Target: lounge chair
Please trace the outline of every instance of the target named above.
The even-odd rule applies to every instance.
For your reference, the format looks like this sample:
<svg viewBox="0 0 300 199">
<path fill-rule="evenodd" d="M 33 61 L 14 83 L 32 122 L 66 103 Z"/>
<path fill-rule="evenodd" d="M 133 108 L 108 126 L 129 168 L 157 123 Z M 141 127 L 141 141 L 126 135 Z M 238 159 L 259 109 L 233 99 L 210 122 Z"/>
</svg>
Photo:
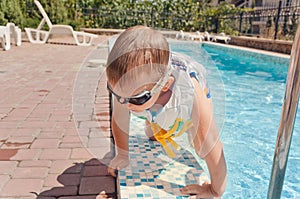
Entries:
<svg viewBox="0 0 300 199">
<path fill-rule="evenodd" d="M 206 30 L 204 33 L 204 40 L 209 41 L 210 41 L 211 37 L 211 36 Z"/>
<path fill-rule="evenodd" d="M 181 30 L 180 29 L 179 33 L 176 34 L 176 39 L 185 39 L 186 35 L 185 37 L 186 34 Z"/>
<path fill-rule="evenodd" d="M 225 33 L 220 33 L 219 35 L 215 35 L 212 37 L 212 41 L 215 42 L 220 41 L 224 41 L 224 43 L 228 44 L 231 39 L 230 36 L 225 35 Z"/>
<path fill-rule="evenodd" d="M 199 40 L 201 43 L 204 39 L 204 35 L 203 37 L 199 31 L 195 31 L 197 32 L 193 34 L 188 34 L 187 37 L 189 39 L 194 40 L 192 41 Z"/>
<path fill-rule="evenodd" d="M 180 32 L 176 34 L 176 39 L 193 40 L 197 40 L 202 41 L 204 38 L 198 30 L 197 32 L 193 34 L 189 33 L 184 33 L 181 29 Z"/>
<path fill-rule="evenodd" d="M 0 26 L 0 41 L 1 45 L 4 50 L 9 50 L 11 47 L 11 37 L 13 37 L 15 42 L 16 46 L 20 46 L 21 44 L 21 29 L 14 25 L 16 24 L 13 23 L 7 23 L 7 25 L 5 26 Z"/>
<path fill-rule="evenodd" d="M 60 34 L 69 35 L 73 36 L 73 37 L 75 41 L 78 46 L 89 46 L 93 43 L 93 39 L 98 37 L 97 35 L 84 32 L 82 32 L 74 31 L 72 27 L 68 25 L 53 25 L 43 7 L 38 0 L 34 0 L 34 2 L 37 6 L 43 17 L 43 18 L 39 25 L 36 29 L 30 28 L 25 28 L 26 33 L 28 38 L 31 43 L 43 44 L 46 43 L 51 35 L 56 35 Z M 49 31 L 47 31 L 41 30 L 45 23 L 49 26 Z"/>
</svg>

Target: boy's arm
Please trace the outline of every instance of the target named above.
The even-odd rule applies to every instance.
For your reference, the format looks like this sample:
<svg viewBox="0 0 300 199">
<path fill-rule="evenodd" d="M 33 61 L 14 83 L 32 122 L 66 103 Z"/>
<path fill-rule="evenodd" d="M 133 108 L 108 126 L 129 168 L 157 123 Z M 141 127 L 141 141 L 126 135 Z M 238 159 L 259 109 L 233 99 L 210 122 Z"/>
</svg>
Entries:
<svg viewBox="0 0 300 199">
<path fill-rule="evenodd" d="M 223 146 L 219 138 L 216 124 L 214 120 L 213 113 L 213 109 L 211 100 L 206 97 L 201 87 L 197 81 L 193 78 L 193 82 L 195 86 L 195 92 L 194 105 L 192 115 L 193 125 L 193 136 L 194 146 L 196 151 L 199 156 L 205 160 L 209 170 L 211 181 L 211 183 L 207 183 L 202 185 L 190 185 L 183 188 L 182 191 L 183 193 L 188 194 L 194 193 L 201 197 L 220 197 L 223 193 L 225 189 L 226 183 L 226 164 L 223 152 Z"/>
<path fill-rule="evenodd" d="M 113 107 L 112 118 L 111 122 L 113 136 L 115 141 L 116 149 L 116 153 L 117 153 L 113 160 L 111 161 L 109 166 L 108 171 L 112 176 L 116 176 L 115 173 L 115 169 L 121 169 L 127 166 L 129 162 L 128 150 L 129 150 L 128 146 L 129 126 L 130 118 L 130 114 L 128 110 L 125 106 L 118 103 L 116 99 L 114 99 L 113 102 Z"/>
</svg>

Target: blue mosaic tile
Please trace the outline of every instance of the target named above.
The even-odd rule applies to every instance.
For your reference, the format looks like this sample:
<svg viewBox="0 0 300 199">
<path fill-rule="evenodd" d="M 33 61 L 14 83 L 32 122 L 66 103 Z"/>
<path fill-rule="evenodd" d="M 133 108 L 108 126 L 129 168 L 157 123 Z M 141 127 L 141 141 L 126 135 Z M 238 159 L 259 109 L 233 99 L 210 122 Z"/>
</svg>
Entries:
<svg viewBox="0 0 300 199">
<path fill-rule="evenodd" d="M 157 188 L 159 189 L 163 189 L 164 187 L 162 185 L 158 185 Z"/>
</svg>

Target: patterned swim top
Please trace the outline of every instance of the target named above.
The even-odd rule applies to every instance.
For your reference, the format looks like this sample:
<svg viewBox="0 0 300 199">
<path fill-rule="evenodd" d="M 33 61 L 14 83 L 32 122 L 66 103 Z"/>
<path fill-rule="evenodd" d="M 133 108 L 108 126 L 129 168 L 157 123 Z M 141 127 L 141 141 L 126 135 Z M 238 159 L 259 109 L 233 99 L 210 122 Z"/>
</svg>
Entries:
<svg viewBox="0 0 300 199">
<path fill-rule="evenodd" d="M 206 81 L 206 71 L 204 67 L 200 64 L 195 61 L 191 58 L 178 53 L 172 53 L 171 58 L 172 75 L 175 81 L 174 82 L 170 89 L 172 92 L 171 96 L 168 102 L 162 107 L 155 111 L 146 110 L 142 112 L 136 112 L 132 111 L 132 115 L 133 114 L 140 118 L 148 120 L 151 124 L 151 128 L 153 132 L 155 138 L 160 141 L 167 153 L 170 157 L 174 157 L 174 153 L 167 147 L 166 141 L 170 142 L 173 146 L 173 147 L 178 149 L 178 145 L 171 139 L 179 136 L 187 130 L 192 126 L 191 117 L 194 99 L 194 85 L 192 81 L 192 77 L 196 79 L 200 84 L 204 90 L 206 94 L 207 98 L 210 98 L 210 93 Z"/>
</svg>

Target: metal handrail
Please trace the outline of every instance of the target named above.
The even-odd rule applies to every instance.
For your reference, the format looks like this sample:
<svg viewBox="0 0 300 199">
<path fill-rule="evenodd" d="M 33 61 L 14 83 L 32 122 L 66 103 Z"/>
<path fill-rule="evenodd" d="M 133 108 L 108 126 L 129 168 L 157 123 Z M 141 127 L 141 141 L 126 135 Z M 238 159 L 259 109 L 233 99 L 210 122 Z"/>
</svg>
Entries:
<svg viewBox="0 0 300 199">
<path fill-rule="evenodd" d="M 275 151 L 273 162 L 271 177 L 269 184 L 268 196 L 266 197 L 269 199 L 279 199 L 281 196 L 285 173 L 291 142 L 294 125 L 295 118 L 297 110 L 299 96 L 300 84 L 300 26 L 299 24 L 293 45 L 291 55 L 287 78 L 285 95 L 283 103 L 282 112 L 280 123 L 278 130 L 278 134 Z"/>
</svg>

